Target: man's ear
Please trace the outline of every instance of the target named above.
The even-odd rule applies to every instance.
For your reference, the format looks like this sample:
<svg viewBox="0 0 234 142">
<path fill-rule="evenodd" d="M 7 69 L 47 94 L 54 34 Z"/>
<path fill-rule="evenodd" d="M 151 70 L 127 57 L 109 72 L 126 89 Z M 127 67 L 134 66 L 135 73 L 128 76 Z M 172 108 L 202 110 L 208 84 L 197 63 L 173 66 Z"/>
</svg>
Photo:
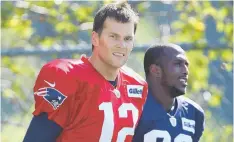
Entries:
<svg viewBox="0 0 234 142">
<path fill-rule="evenodd" d="M 99 34 L 97 32 L 93 31 L 92 32 L 92 45 L 97 46 L 99 45 Z"/>
<path fill-rule="evenodd" d="M 156 76 L 154 77 L 161 78 L 162 76 L 162 71 L 160 66 L 153 64 L 151 66 L 150 64 L 149 70 L 151 75 Z"/>
</svg>

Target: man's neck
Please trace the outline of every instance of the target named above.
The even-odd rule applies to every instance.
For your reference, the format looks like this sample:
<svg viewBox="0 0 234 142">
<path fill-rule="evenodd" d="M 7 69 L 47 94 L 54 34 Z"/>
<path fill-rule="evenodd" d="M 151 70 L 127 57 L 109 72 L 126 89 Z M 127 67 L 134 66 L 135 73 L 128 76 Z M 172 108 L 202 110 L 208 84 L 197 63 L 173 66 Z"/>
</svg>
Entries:
<svg viewBox="0 0 234 142">
<path fill-rule="evenodd" d="M 174 98 L 172 98 L 168 89 L 160 84 L 161 83 L 152 83 L 150 84 L 154 86 L 149 86 L 152 92 L 152 94 L 155 98 L 163 107 L 167 112 L 170 111 L 172 106 L 173 106 Z"/>
<path fill-rule="evenodd" d="M 114 81 L 116 78 L 118 74 L 119 70 L 118 68 L 114 68 L 108 65 L 95 56 L 93 54 L 89 59 L 89 61 L 92 65 L 97 71 L 98 72 L 107 80 L 110 81 Z"/>
</svg>

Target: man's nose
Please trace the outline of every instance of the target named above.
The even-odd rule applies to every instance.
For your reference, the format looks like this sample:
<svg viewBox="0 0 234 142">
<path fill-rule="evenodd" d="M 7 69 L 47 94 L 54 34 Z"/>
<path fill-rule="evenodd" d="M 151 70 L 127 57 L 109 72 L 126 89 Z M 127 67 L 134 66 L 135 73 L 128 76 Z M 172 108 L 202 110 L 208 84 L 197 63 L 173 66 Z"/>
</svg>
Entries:
<svg viewBox="0 0 234 142">
<path fill-rule="evenodd" d="M 184 65 L 183 68 L 182 73 L 186 75 L 188 75 L 189 74 L 189 70 L 187 65 Z"/>
<path fill-rule="evenodd" d="M 126 47 L 126 42 L 124 40 L 120 40 L 119 42 L 119 46 L 117 47 L 122 48 L 126 48 L 127 46 Z"/>
</svg>

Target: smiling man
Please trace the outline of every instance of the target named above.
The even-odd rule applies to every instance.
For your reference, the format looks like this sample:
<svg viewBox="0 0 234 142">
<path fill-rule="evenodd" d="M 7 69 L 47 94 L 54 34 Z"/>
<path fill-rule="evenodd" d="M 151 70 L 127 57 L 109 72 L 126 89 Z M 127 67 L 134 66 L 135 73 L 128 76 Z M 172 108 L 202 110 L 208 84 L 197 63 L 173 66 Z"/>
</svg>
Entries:
<svg viewBox="0 0 234 142">
<path fill-rule="evenodd" d="M 147 93 L 147 83 L 136 73 L 132 70 L 123 66 L 126 62 L 133 48 L 134 39 L 138 20 L 138 16 L 127 3 L 116 3 L 106 5 L 99 10 L 96 15 L 94 21 L 92 36 L 93 51 L 91 57 L 81 57 L 81 59 L 58 59 L 50 62 L 43 66 L 38 76 L 34 87 L 35 107 L 34 116 L 31 122 L 23 142 L 114 142 L 131 142 L 135 128 L 141 114 L 143 105 L 145 101 Z M 134 92 L 129 90 L 136 90 Z"/>
<path fill-rule="evenodd" d="M 186 93 L 187 82 L 189 73 L 188 69 L 189 63 L 184 50 L 180 46 L 173 44 L 162 44 L 158 45 L 155 45 L 151 47 L 146 51 L 144 59 L 144 66 L 146 77 L 149 87 L 149 91 L 146 103 L 144 106 L 143 112 L 140 120 L 135 132 L 133 142 L 160 142 L 158 141 L 167 142 L 198 142 L 203 132 L 204 128 L 204 113 L 201 107 L 197 104 L 191 100 L 181 95 Z"/>
</svg>

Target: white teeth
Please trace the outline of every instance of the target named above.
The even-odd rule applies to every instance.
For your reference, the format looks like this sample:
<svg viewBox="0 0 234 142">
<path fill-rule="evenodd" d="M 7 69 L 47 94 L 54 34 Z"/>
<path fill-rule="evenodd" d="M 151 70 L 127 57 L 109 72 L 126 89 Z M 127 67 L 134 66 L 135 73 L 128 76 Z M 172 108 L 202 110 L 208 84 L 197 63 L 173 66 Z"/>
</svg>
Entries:
<svg viewBox="0 0 234 142">
<path fill-rule="evenodd" d="M 113 53 L 114 55 L 119 56 L 124 56 L 124 54 L 120 53 L 115 53 L 117 52 Z"/>
<path fill-rule="evenodd" d="M 185 82 L 187 81 L 184 79 L 180 79 L 180 81 Z"/>
<path fill-rule="evenodd" d="M 187 85 L 187 80 L 185 79 L 179 79 L 179 81 L 185 85 Z"/>
</svg>

